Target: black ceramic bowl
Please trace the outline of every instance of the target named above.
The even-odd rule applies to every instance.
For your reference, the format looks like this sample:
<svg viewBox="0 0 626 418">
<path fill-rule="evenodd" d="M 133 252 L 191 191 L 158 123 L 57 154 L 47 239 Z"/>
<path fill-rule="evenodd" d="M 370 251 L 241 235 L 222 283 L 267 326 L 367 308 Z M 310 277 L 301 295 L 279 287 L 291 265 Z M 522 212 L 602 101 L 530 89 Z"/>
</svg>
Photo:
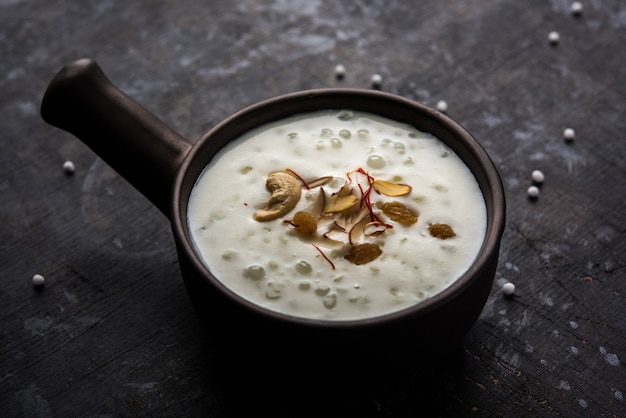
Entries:
<svg viewBox="0 0 626 418">
<path fill-rule="evenodd" d="M 261 102 L 238 112 L 211 129 L 193 146 L 161 122 L 149 112 L 114 87 L 93 61 L 84 58 L 62 69 L 51 82 L 42 102 L 42 116 L 49 123 L 72 133 L 88 145 L 159 208 L 170 220 L 177 248 L 183 279 L 191 300 L 201 317 L 227 340 L 254 350 L 261 346 L 293 353 L 337 352 L 382 358 L 427 358 L 434 353 L 442 353 L 459 344 L 477 319 L 484 306 L 493 282 L 505 220 L 505 201 L 501 180 L 490 158 L 479 144 L 468 132 L 447 116 L 429 107 L 404 98 L 374 90 L 325 89 L 297 92 Z M 360 320 L 332 321 L 294 317 L 265 309 L 241 297 L 222 284 L 205 266 L 194 249 L 187 222 L 187 204 L 193 186 L 208 162 L 230 141 L 261 125 L 297 114 L 326 109 L 348 109 L 372 113 L 406 124 L 434 135 L 454 151 L 474 174 L 485 200 L 487 212 L 487 228 L 483 244 L 476 259 L 464 275 L 440 293 L 416 305 L 390 314 Z"/>
</svg>

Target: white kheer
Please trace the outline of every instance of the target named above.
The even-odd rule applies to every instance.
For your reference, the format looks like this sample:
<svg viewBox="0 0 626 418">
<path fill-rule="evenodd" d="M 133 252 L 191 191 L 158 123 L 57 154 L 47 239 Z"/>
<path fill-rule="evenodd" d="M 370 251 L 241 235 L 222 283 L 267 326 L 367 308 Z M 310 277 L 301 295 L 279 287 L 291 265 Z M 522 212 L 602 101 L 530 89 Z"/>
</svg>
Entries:
<svg viewBox="0 0 626 418">
<path fill-rule="evenodd" d="M 442 291 L 462 275 L 475 259 L 483 242 L 486 228 L 486 211 L 483 196 L 473 175 L 456 154 L 435 137 L 407 125 L 366 113 L 342 110 L 330 110 L 299 115 L 262 126 L 231 142 L 211 160 L 197 181 L 189 199 L 188 222 L 195 247 L 209 271 L 228 288 L 242 297 L 268 309 L 292 316 L 326 320 L 351 320 L 379 316 L 412 306 Z M 260 215 L 275 206 L 281 206 L 282 212 L 267 219 Z M 278 182 L 272 186 L 270 178 Z"/>
</svg>

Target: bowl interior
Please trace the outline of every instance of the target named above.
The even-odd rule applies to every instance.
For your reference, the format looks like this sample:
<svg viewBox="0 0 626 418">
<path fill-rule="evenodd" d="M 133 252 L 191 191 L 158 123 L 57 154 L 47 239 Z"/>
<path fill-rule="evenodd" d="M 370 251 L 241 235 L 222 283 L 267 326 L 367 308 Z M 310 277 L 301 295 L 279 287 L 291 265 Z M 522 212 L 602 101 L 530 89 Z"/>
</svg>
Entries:
<svg viewBox="0 0 626 418">
<path fill-rule="evenodd" d="M 504 194 L 501 181 L 496 169 L 486 152 L 468 132 L 447 116 L 427 106 L 390 94 L 372 90 L 334 89 L 322 89 L 295 93 L 267 100 L 242 110 L 216 126 L 201 138 L 190 152 L 182 166 L 175 184 L 175 195 L 172 219 L 174 232 L 179 249 L 212 286 L 244 307 L 279 320 L 338 327 L 365 324 L 383 323 L 394 317 L 423 314 L 452 299 L 454 295 L 481 278 L 497 253 L 504 226 Z M 379 115 L 414 127 L 419 130 L 431 133 L 455 152 L 469 168 L 477 180 L 485 201 L 487 213 L 487 224 L 486 235 L 477 258 L 468 271 L 454 283 L 443 291 L 420 303 L 404 310 L 376 317 L 346 321 L 325 321 L 296 318 L 276 312 L 271 312 L 248 301 L 232 292 L 211 274 L 196 254 L 187 225 L 187 205 L 192 188 L 208 162 L 230 141 L 261 125 L 298 114 L 327 109 L 363 111 Z"/>
</svg>

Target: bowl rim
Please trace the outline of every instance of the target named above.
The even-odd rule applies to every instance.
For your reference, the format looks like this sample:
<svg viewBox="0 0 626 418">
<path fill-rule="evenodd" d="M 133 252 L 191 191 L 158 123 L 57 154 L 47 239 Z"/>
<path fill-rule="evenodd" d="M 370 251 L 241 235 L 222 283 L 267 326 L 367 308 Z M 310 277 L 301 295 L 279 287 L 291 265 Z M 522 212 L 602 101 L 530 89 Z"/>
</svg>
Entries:
<svg viewBox="0 0 626 418">
<path fill-rule="evenodd" d="M 467 289 L 486 271 L 494 256 L 498 255 L 501 237 L 505 227 L 505 196 L 501 178 L 493 162 L 485 150 L 473 136 L 462 126 L 445 114 L 424 104 L 395 94 L 374 90 L 347 88 L 321 88 L 284 94 L 263 100 L 243 108 L 227 117 L 204 134 L 192 147 L 181 164 L 173 184 L 170 218 L 177 247 L 203 279 L 223 295 L 248 310 L 276 321 L 312 327 L 331 328 L 335 329 L 384 325 L 400 320 L 425 315 L 446 304 Z M 191 176 L 191 168 L 198 156 L 216 134 L 243 121 L 254 126 L 241 132 L 290 116 L 317 110 L 332 109 L 317 104 L 342 100 L 370 102 L 378 101 L 391 103 L 428 118 L 433 127 L 444 129 L 461 141 L 463 146 L 469 150 L 480 166 L 489 196 L 485 196 L 485 190 L 481 187 L 487 210 L 487 223 L 484 239 L 477 256 L 468 270 L 445 289 L 425 300 L 397 311 L 375 316 L 345 320 L 309 318 L 292 315 L 268 309 L 244 298 L 232 290 L 213 275 L 196 252 L 187 225 L 187 198 L 200 173 Z M 358 108 L 362 106 L 335 106 L 334 109 L 356 110 L 377 114 L 382 113 Z M 281 116 L 267 118 L 269 109 Z M 393 116 L 381 115 L 392 120 Z M 293 110 L 294 106 L 304 110 Z M 478 175 L 469 167 L 473 175 Z"/>
</svg>

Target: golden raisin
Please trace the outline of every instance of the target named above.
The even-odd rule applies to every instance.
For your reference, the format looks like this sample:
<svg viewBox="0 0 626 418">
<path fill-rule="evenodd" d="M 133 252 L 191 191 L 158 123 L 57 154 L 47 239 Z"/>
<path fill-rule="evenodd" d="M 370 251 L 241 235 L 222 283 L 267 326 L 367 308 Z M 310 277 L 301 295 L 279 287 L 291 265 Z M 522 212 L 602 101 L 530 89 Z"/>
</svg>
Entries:
<svg viewBox="0 0 626 418">
<path fill-rule="evenodd" d="M 304 211 L 300 211 L 295 214 L 292 222 L 295 227 L 296 231 L 303 234 L 312 234 L 316 232 L 317 228 L 317 221 L 315 217 L 309 213 Z"/>
<path fill-rule="evenodd" d="M 379 257 L 382 253 L 382 249 L 378 245 L 371 243 L 364 243 L 362 244 L 355 245 L 350 248 L 350 252 L 344 256 L 344 258 L 354 264 L 359 265 L 366 264 L 374 260 Z"/>
<path fill-rule="evenodd" d="M 394 201 L 384 203 L 381 208 L 384 213 L 393 221 L 406 225 L 410 225 L 415 224 L 418 220 L 418 215 L 402 203 L 400 202 Z"/>
<path fill-rule="evenodd" d="M 446 239 L 451 238 L 456 236 L 455 232 L 450 225 L 442 223 L 436 224 L 429 224 L 429 231 L 431 236 L 445 240 Z"/>
</svg>

